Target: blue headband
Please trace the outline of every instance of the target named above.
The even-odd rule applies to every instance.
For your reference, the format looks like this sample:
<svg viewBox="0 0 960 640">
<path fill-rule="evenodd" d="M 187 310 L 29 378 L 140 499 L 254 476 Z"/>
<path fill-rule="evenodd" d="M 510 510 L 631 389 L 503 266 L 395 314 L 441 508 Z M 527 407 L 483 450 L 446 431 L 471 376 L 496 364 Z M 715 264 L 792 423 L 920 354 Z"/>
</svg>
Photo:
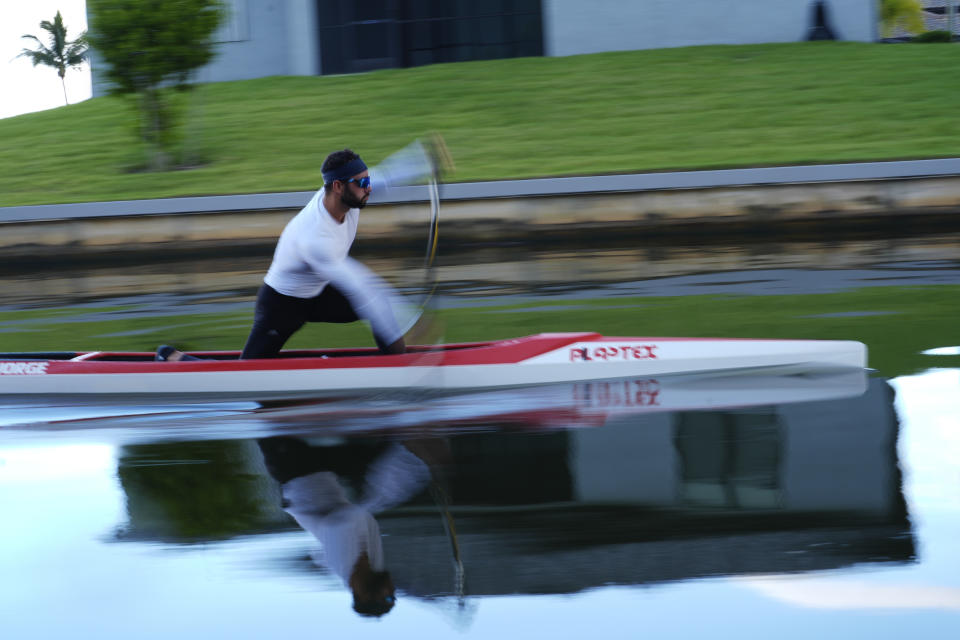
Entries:
<svg viewBox="0 0 960 640">
<path fill-rule="evenodd" d="M 330 184 L 336 180 L 346 180 L 366 170 L 368 166 L 358 157 L 342 166 L 322 173 L 324 184 Z"/>
</svg>

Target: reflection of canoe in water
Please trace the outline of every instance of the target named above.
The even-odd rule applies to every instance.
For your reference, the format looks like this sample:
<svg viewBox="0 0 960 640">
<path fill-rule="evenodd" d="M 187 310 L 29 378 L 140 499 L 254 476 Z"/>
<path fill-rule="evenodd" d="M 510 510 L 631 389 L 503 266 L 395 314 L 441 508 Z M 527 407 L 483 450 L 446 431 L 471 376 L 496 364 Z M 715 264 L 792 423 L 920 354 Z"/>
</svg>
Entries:
<svg viewBox="0 0 960 640">
<path fill-rule="evenodd" d="M 417 427 L 434 428 L 476 426 L 535 428 L 564 428 L 602 425 L 613 417 L 676 411 L 717 410 L 854 398 L 862 395 L 869 385 L 866 370 L 845 369 L 812 373 L 775 375 L 759 373 L 749 375 L 723 373 L 655 378 L 630 378 L 560 383 L 530 387 L 465 392 L 412 398 L 383 396 L 375 402 L 359 403 L 353 401 L 282 403 L 272 406 L 268 404 L 254 412 L 257 421 L 287 427 L 303 426 L 335 431 L 345 429 L 352 432 Z"/>
<path fill-rule="evenodd" d="M 392 389 L 431 389 L 442 390 L 501 387 L 572 381 L 739 370 L 813 370 L 866 367 L 866 348 L 861 342 L 847 341 L 725 339 L 695 338 L 631 338 L 605 337 L 595 333 L 544 334 L 498 341 L 417 347 L 402 355 L 381 355 L 374 349 L 340 349 L 285 352 L 279 359 L 239 360 L 237 352 L 197 352 L 202 361 L 154 362 L 152 354 L 99 352 L 46 354 L 0 354 L 0 394 L 147 395 L 239 394 L 249 398 L 314 395 L 345 395 Z"/>
<path fill-rule="evenodd" d="M 376 433 L 472 432 L 505 429 L 562 429 L 602 426 L 611 419 L 664 412 L 725 410 L 857 398 L 869 388 L 866 370 L 847 368 L 798 373 L 731 372 L 568 382 L 495 389 L 466 389 L 447 391 L 395 391 L 350 398 L 309 398 L 255 402 L 152 403 L 90 402 L 65 406 L 42 402 L 6 406 L 0 416 L 0 427 L 35 431 L 110 428 L 131 428 L 121 439 L 165 438 L 169 428 L 180 438 L 192 439 L 269 436 L 274 434 L 353 435 Z"/>
</svg>

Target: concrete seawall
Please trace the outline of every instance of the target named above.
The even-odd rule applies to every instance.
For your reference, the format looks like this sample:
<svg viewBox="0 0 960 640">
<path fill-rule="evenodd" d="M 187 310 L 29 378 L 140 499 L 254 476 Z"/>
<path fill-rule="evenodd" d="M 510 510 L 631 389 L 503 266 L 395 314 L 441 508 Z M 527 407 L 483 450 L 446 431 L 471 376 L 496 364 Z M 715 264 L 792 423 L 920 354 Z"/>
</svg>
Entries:
<svg viewBox="0 0 960 640">
<path fill-rule="evenodd" d="M 698 234 L 801 230 L 830 232 L 844 229 L 944 227 L 960 221 L 960 160 L 951 159 L 563 178 L 442 185 L 441 236 L 445 242 L 477 243 L 528 240 L 572 239 L 584 233 L 645 236 L 656 234 Z M 167 249 L 194 250 L 272 246 L 285 223 L 312 196 L 311 192 L 281 193 L 0 208 L 0 261 L 133 253 Z M 390 191 L 390 198 L 372 204 L 362 212 L 359 236 L 364 245 L 414 246 L 424 242 L 428 217 L 425 187 L 404 187 Z"/>
</svg>

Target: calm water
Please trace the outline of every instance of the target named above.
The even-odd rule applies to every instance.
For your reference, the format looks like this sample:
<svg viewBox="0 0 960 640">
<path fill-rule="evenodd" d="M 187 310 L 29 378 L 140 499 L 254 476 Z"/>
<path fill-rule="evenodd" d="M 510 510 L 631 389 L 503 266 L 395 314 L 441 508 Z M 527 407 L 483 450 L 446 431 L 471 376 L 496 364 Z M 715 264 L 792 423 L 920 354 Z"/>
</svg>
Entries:
<svg viewBox="0 0 960 640">
<path fill-rule="evenodd" d="M 798 377 L 735 376 L 611 381 L 446 397 L 376 397 L 366 402 L 271 405 L 243 402 L 193 406 L 80 407 L 0 406 L 0 638 L 265 637 L 286 633 L 311 637 L 670 637 L 956 637 L 960 630 L 960 421 L 956 409 L 960 369 L 941 367 L 894 378 L 854 373 Z M 846 243 L 650 250 L 610 249 L 587 257 L 571 252 L 544 252 L 523 257 L 494 250 L 442 265 L 443 305 L 579 296 L 584 289 L 609 295 L 798 294 L 858 287 L 960 283 L 960 242 L 947 238 Z M 4 275 L 5 308 L 150 303 L 151 309 L 248 305 L 260 266 L 211 262 L 198 272 L 187 265 Z M 417 278 L 416 260 L 374 264 L 400 282 Z M 381 618 L 355 613 L 351 574 L 360 600 L 386 610 L 391 591 L 397 600 Z M 385 575 L 356 568 L 358 540 L 366 540 L 375 566 L 381 559 Z"/>
</svg>

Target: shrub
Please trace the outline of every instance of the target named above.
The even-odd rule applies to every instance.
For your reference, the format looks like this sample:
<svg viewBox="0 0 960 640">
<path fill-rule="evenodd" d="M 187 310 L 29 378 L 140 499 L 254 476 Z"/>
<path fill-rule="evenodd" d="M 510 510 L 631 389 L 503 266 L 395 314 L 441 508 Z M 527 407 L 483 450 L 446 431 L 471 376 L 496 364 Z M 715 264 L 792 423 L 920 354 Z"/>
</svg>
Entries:
<svg viewBox="0 0 960 640">
<path fill-rule="evenodd" d="M 924 31 L 923 8 L 919 0 L 881 0 L 881 22 L 884 35 L 888 37 L 898 28 L 911 33 L 916 33 Z"/>
<path fill-rule="evenodd" d="M 951 42 L 952 40 L 951 33 L 946 30 L 933 30 L 924 32 L 916 36 L 912 40 L 912 42 L 922 43 L 941 42 Z"/>
</svg>

